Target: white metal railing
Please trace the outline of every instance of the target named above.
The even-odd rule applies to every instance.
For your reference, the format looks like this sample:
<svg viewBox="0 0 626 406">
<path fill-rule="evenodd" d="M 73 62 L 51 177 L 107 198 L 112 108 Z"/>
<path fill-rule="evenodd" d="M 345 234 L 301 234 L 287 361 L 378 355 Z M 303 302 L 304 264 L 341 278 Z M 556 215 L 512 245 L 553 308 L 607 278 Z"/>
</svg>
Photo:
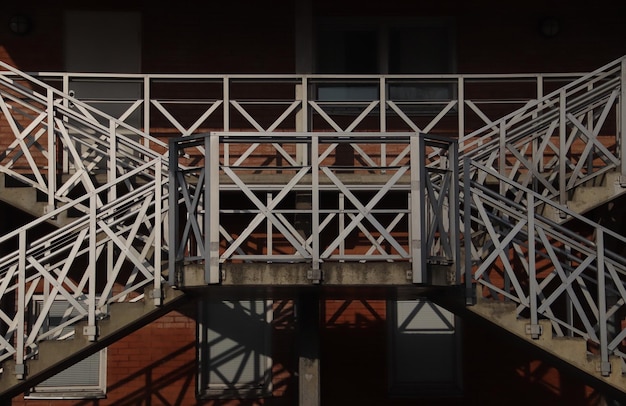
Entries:
<svg viewBox="0 0 626 406">
<path fill-rule="evenodd" d="M 11 78 L 0 74 L 0 106 L 4 123 L 14 138 L 0 156 L 0 171 L 48 195 L 48 214 L 0 238 L 3 253 L 18 250 L 0 259 L 0 297 L 6 307 L 0 312 L 0 360 L 15 357 L 17 374 L 21 379 L 24 374 L 24 360 L 37 354 L 38 341 L 49 338 L 61 339 L 62 329 L 83 319 L 88 321 L 83 334 L 92 339 L 97 338 L 96 319 L 106 316 L 108 305 L 114 302 L 140 300 L 144 295 L 144 288 L 153 287 L 155 302 L 160 302 L 162 254 L 167 248 L 167 240 L 163 238 L 163 224 L 167 224 L 167 145 L 130 125 L 16 70 L 11 70 Z M 48 312 L 55 300 L 63 300 L 68 306 L 63 322 L 55 329 L 44 328 Z M 65 212 L 68 218 L 83 213 L 65 227 L 41 237 L 41 224 Z M 40 314 L 29 323 L 34 294 L 45 297 Z"/>
<path fill-rule="evenodd" d="M 358 132 L 363 131 L 386 132 L 422 132 L 460 137 L 497 119 L 581 76 L 579 73 L 430 75 L 348 75 L 160 74 L 107 74 L 38 72 L 32 75 L 61 91 L 111 114 L 132 127 L 141 128 L 154 136 L 182 136 L 213 131 L 254 131 L 262 133 L 280 131 L 317 132 Z M 8 65 L 0 64 L 8 70 L 5 76 L 11 79 L 17 74 Z M 380 154 L 383 165 L 387 164 L 384 147 Z"/>
<path fill-rule="evenodd" d="M 94 191 L 98 185 L 114 182 L 128 170 L 168 153 L 166 144 L 142 131 L 133 127 L 59 91 L 32 77 L 11 68 L 10 77 L 5 74 L 0 74 L 0 118 L 8 130 L 1 135 L 10 142 L 0 154 L 0 170 L 9 176 L 37 189 L 47 196 L 48 210 L 52 211 L 61 204 L 71 203 L 76 196 Z M 111 188 L 109 196 L 98 197 L 110 202 L 116 198 L 116 190 Z M 145 148 L 149 143 L 154 149 Z"/>
<path fill-rule="evenodd" d="M 87 215 L 63 229 L 63 236 L 31 240 L 23 228 L 9 237 L 23 248 L 7 256 L 1 290 L 16 294 L 16 308 L 24 314 L 33 295 L 42 287 L 52 297 L 72 298 L 71 305 L 90 321 L 87 336 L 95 335 L 94 322 L 110 298 L 127 298 L 146 284 L 161 282 L 154 276 L 161 263 L 156 258 L 172 239 L 160 238 L 164 212 L 165 182 L 157 172 L 166 169 L 167 144 L 150 134 L 189 136 L 208 129 L 227 130 L 202 139 L 202 143 L 170 156 L 170 170 L 176 169 L 176 192 L 180 188 L 189 226 L 173 223 L 169 233 L 177 233 L 176 259 L 205 261 L 209 283 L 219 281 L 218 266 L 224 261 L 310 261 L 316 271 L 322 261 L 373 260 L 418 262 L 415 255 L 417 227 L 414 214 L 419 211 L 419 169 L 415 136 L 420 130 L 460 137 L 462 152 L 485 151 L 492 154 L 473 158 L 498 169 L 509 179 L 504 188 L 519 180 L 523 186 L 504 190 L 521 191 L 533 174 L 547 173 L 541 190 L 558 191 L 579 185 L 585 175 L 625 166 L 621 160 L 625 121 L 624 58 L 547 97 L 541 97 L 548 86 L 541 75 L 465 76 L 392 76 L 202 75 L 39 75 L 39 80 L 2 64 L 8 70 L 0 75 L 0 108 L 15 141 L 0 155 L 0 170 L 48 194 L 50 214 L 73 207 Z M 109 100 L 70 97 L 71 84 L 95 79 L 141 83 L 141 97 Z M 0 314 L 6 328 L 3 358 L 14 356 L 19 362 L 36 352 L 37 332 L 20 335 L 25 322 L 8 311 Z M 105 256 L 112 261 L 115 247 L 127 254 L 106 267 L 127 280 L 104 277 L 105 290 L 98 293 L 102 306 L 96 307 L 93 286 L 101 286 L 94 261 Z M 339 90 L 363 86 L 368 97 L 358 100 L 338 100 Z M 513 88 L 514 97 L 493 97 L 476 83 L 486 81 L 497 89 Z M 228 229 L 218 216 L 249 216 L 242 229 Z M 246 205 L 220 211 L 218 197 L 230 193 Z M 440 99 L 418 96 L 424 85 L 440 87 L 449 97 Z M 79 257 L 87 259 L 89 276 L 68 279 L 69 273 L 81 269 L 72 262 Z M 125 104 L 117 119 L 90 105 Z M 295 209 L 285 208 L 286 196 L 312 194 Z M 384 206 L 385 198 L 395 193 L 412 196 L 397 206 Z M 155 176 L 138 184 L 134 178 L 154 163 Z M 550 149 L 556 151 L 558 161 L 537 158 Z M 613 136 L 615 148 L 598 142 L 600 136 Z M 438 161 L 439 148 L 428 152 L 429 165 Z M 195 173 L 199 180 L 185 183 L 179 180 Z M 348 250 L 351 239 L 365 251 Z M 576 144 L 581 143 L 583 154 L 573 152 Z M 553 140 L 554 128 L 560 129 L 558 141 Z M 367 172 L 369 181 L 354 180 Z M 206 186 L 200 190 L 191 187 L 198 182 Z M 132 263 L 130 275 L 122 263 Z M 336 196 L 335 200 L 325 200 L 324 194 Z M 271 181 L 258 179 L 271 173 Z M 558 188 L 548 188 L 557 178 Z M 56 244 L 56 252 L 44 244 Z M 74 198 L 86 193 L 88 200 Z M 607 117 L 616 117 L 612 127 Z M 61 84 L 58 90 L 47 83 Z"/>
<path fill-rule="evenodd" d="M 167 174 L 162 173 L 163 163 L 160 158 L 141 165 L 119 177 L 116 182 L 97 188 L 72 202 L 0 238 L 0 249 L 9 254 L 0 259 L 0 293 L 4 306 L 0 311 L 0 361 L 13 357 L 17 363 L 16 372 L 19 378 L 23 378 L 25 360 L 37 354 L 38 342 L 47 339 L 66 339 L 61 336 L 65 328 L 81 320 L 87 321 L 83 334 L 93 341 L 97 336 L 96 321 L 107 315 L 109 305 L 117 302 L 136 301 L 144 298 L 144 289 L 151 288 L 156 305 L 160 303 L 162 259 L 167 246 L 162 243 L 167 207 Z M 79 207 L 87 207 L 88 213 L 54 232 L 41 236 L 40 227 L 49 219 Z M 48 311 L 56 300 L 67 304 L 65 315 L 59 326 L 47 328 Z M 98 197 L 109 193 L 111 188 L 119 188 L 130 180 L 137 186 L 123 197 L 102 205 Z M 35 318 L 31 320 L 31 310 L 43 295 L 43 301 Z"/>
<path fill-rule="evenodd" d="M 196 262 L 205 266 L 205 278 L 208 283 L 220 283 L 219 265 L 225 262 L 309 262 L 315 275 L 324 261 L 411 261 L 410 239 L 418 240 L 421 233 L 417 222 L 411 223 L 410 212 L 419 212 L 419 165 L 408 165 L 418 161 L 418 134 L 412 133 L 277 133 L 261 137 L 256 133 L 234 133 L 213 133 L 173 139 L 170 147 L 171 157 L 185 155 L 186 151 L 202 147 L 207 158 L 197 166 L 177 169 L 170 184 L 170 205 L 174 205 L 179 195 L 184 204 L 170 219 L 170 240 L 175 242 L 171 247 L 170 277 L 176 277 L 176 263 L 187 264 Z M 361 154 L 369 145 L 386 145 L 396 151 L 396 160 L 385 166 L 373 165 Z M 260 162 L 252 153 L 243 155 L 231 165 L 219 154 L 230 147 L 246 145 L 245 151 L 263 150 L 263 155 L 280 156 L 280 160 Z M 305 164 L 298 161 L 297 156 L 300 145 L 305 145 L 310 154 Z M 202 187 L 186 181 L 190 174 Z M 422 261 L 416 260 L 414 264 L 416 276 Z"/>
<path fill-rule="evenodd" d="M 626 58 L 622 58 L 599 69 L 488 125 L 459 139 L 461 154 L 493 168 L 499 173 L 550 198 L 557 198 L 561 206 L 566 206 L 572 190 L 594 178 L 612 171 L 619 171 L 624 179 L 626 175 L 624 161 L 626 140 Z M 501 194 L 506 195 L 507 185 L 501 182 Z"/>
<path fill-rule="evenodd" d="M 494 300 L 507 301 L 517 304 L 516 313 L 519 318 L 529 320 L 528 334 L 536 339 L 542 334 L 582 337 L 599 350 L 601 375 L 607 376 L 612 372 L 608 356 L 619 356 L 622 360 L 622 371 L 612 371 L 623 373 L 626 357 L 626 349 L 623 344 L 626 332 L 621 323 L 626 305 L 626 259 L 618 252 L 626 243 L 626 237 L 597 224 L 518 184 L 493 169 L 466 158 L 464 166 L 464 245 L 466 252 L 466 287 L 470 292 L 473 281 L 483 287 L 481 294 Z M 547 205 L 562 210 L 579 223 L 579 230 L 575 232 L 541 215 L 541 208 Z M 483 184 L 487 176 L 497 184 L 505 183 L 507 189 L 524 195 L 524 205 L 502 195 L 496 189 Z M 542 331 L 540 319 L 550 321 L 551 331 Z"/>
</svg>

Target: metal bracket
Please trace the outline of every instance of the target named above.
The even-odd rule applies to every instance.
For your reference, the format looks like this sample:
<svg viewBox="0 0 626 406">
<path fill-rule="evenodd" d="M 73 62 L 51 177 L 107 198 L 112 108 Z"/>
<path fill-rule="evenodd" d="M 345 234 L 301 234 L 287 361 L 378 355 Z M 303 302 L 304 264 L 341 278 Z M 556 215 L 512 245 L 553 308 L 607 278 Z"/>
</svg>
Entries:
<svg viewBox="0 0 626 406">
<path fill-rule="evenodd" d="M 26 372 L 26 369 L 25 364 L 16 364 L 14 370 L 15 376 L 16 374 L 16 379 L 21 380 L 23 380 L 25 376 Z"/>
<path fill-rule="evenodd" d="M 163 292 L 161 288 L 156 288 L 149 291 L 149 297 L 153 299 L 154 301 L 154 305 L 157 306 L 161 306 L 162 304 L 162 300 L 164 297 Z"/>
<path fill-rule="evenodd" d="M 466 290 L 465 295 L 465 302 L 466 306 L 472 306 L 476 305 L 477 301 L 476 288 L 477 287 L 473 286 L 469 288 L 464 289 Z"/>
<path fill-rule="evenodd" d="M 526 334 L 531 336 L 532 339 L 538 339 L 541 335 L 543 331 L 543 327 L 541 325 L 537 324 L 527 324 L 525 327 L 525 332 Z"/>
<path fill-rule="evenodd" d="M 88 337 L 89 341 L 96 341 L 96 338 L 98 334 L 98 326 L 92 325 L 94 326 L 84 326 L 83 329 L 83 336 L 84 336 Z"/>
<path fill-rule="evenodd" d="M 307 271 L 307 279 L 311 280 L 314 283 L 319 283 L 322 279 L 322 273 L 321 269 L 311 269 Z"/>
<path fill-rule="evenodd" d="M 606 361 L 602 361 L 597 363 L 596 367 L 596 371 L 601 373 L 602 376 L 606 377 L 610 375 L 612 368 L 612 366 L 610 362 Z"/>
</svg>

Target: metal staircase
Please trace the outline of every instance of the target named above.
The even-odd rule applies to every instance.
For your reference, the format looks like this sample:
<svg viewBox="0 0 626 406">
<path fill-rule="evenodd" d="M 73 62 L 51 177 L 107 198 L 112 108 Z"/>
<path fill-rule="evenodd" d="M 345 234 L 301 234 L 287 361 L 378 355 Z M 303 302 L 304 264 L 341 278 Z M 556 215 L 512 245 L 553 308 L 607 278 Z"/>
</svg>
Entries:
<svg viewBox="0 0 626 406">
<path fill-rule="evenodd" d="M 415 275 L 436 261 L 451 260 L 466 281 L 469 309 L 534 342 L 591 374 L 587 356 L 599 356 L 599 378 L 626 392 L 621 372 L 626 355 L 620 343 L 626 336 L 618 322 L 626 301 L 626 260 L 607 248 L 609 242 L 626 243 L 626 238 L 581 217 L 580 213 L 622 193 L 622 188 L 611 183 L 602 199 L 575 206 L 580 189 L 626 171 L 622 160 L 624 143 L 626 60 L 622 58 L 459 139 L 459 160 L 438 143 L 419 145 L 416 134 L 367 133 L 336 130 L 334 136 L 303 132 L 279 136 L 271 131 L 251 134 L 221 133 L 199 137 L 202 142 L 192 145 L 198 156 L 187 158 L 182 148 L 168 158 L 168 145 L 143 132 L 6 65 L 12 76 L 0 75 L 0 107 L 15 139 L 0 156 L 1 172 L 37 190 L 46 197 L 45 213 L 35 221 L 0 238 L 0 245 L 7 253 L 0 261 L 0 328 L 1 394 L 13 395 L 41 381 L 74 360 L 92 353 L 167 311 L 184 296 L 167 285 L 178 283 L 173 259 L 195 247 L 197 256 L 184 258 L 181 267 L 194 261 L 206 265 L 204 283 L 221 283 L 220 267 L 232 262 L 273 262 L 278 261 L 314 263 L 306 282 L 323 283 L 321 268 L 340 261 L 371 261 L 407 264 L 414 274 L 411 283 L 428 281 Z M 256 226 L 267 222 L 269 234 L 282 233 L 289 249 L 248 252 L 245 242 L 255 227 L 240 232 L 241 239 L 228 239 L 219 215 L 233 214 L 197 190 L 237 193 L 255 203 L 247 210 Z M 304 237 L 286 218 L 298 211 L 280 207 L 282 197 L 297 191 L 336 193 L 355 207 L 320 207 L 318 201 L 299 213 L 309 218 L 312 228 Z M 458 242 L 441 238 L 454 222 L 441 195 L 450 189 L 443 173 L 456 166 L 463 167 Z M 377 221 L 377 204 L 388 192 L 413 196 L 402 208 L 386 209 L 398 215 L 386 226 Z M 249 161 L 259 145 L 270 145 L 283 162 L 269 167 L 270 181 L 253 178 L 268 167 Z M 68 302 L 67 317 L 57 329 L 44 330 L 46 311 L 59 298 Z M 350 167 L 325 163 L 345 143 L 364 164 Z M 53 351 L 59 356 L 47 358 L 45 348 L 57 344 L 62 328 L 75 324 L 74 347 Z M 356 255 L 344 252 L 344 244 L 351 231 L 362 231 L 371 247 Z M 325 246 L 313 236 L 343 216 L 348 223 Z M 377 165 L 361 146 L 385 141 L 389 162 Z M 168 208 L 183 202 L 189 224 L 181 237 Z M 582 354 L 564 355 L 562 345 L 547 344 L 554 337 L 583 342 Z M 43 311 L 29 324 L 27 319 L 35 295 L 44 295 Z M 32 236 L 45 221 L 59 226 L 58 230 L 42 238 Z M 433 205 L 419 204 L 420 181 Z M 588 235 L 565 227 L 564 222 L 584 224 L 580 229 L 594 231 Z M 379 177 L 377 182 L 359 183 L 357 172 Z M 365 204 L 355 196 L 358 190 L 376 193 Z M 276 191 L 265 203 L 256 197 L 260 189 Z M 405 223 L 409 235 L 398 238 L 394 226 Z M 196 167 L 178 167 L 180 158 L 199 161 Z M 432 233 L 420 237 L 427 245 L 419 246 L 419 229 Z M 200 174 L 193 182 L 183 181 L 192 173 Z M 375 232 L 365 229 L 365 220 L 374 225 Z M 317 106 L 317 112 L 326 120 L 331 118 Z M 219 244 L 226 240 L 228 248 L 220 253 Z M 226 157 L 243 145 L 239 156 Z M 194 189 L 206 179 L 208 188 Z M 293 159 L 297 153 L 311 160 Z M 178 181 L 172 189 L 170 174 Z M 409 117 L 395 106 L 402 119 Z M 422 211 L 425 222 L 416 221 Z"/>
<path fill-rule="evenodd" d="M 624 193 L 623 177 L 625 98 L 625 65 L 622 59 L 562 88 L 531 105 L 494 122 L 494 127 L 468 134 L 463 161 L 463 206 L 465 279 L 468 309 L 622 392 L 626 390 L 623 340 L 626 336 L 622 323 L 624 319 L 626 260 L 616 249 L 625 245 L 625 237 L 585 218 L 581 213 Z M 601 139 L 601 134 L 615 134 L 613 140 Z"/>
<path fill-rule="evenodd" d="M 0 315 L 2 328 L 0 357 L 3 369 L 0 390 L 3 396 L 14 396 L 59 371 L 65 366 L 100 349 L 170 310 L 184 295 L 166 285 L 163 274 L 167 245 L 162 235 L 167 211 L 167 157 L 145 147 L 146 143 L 164 147 L 163 143 L 77 100 L 69 100 L 65 95 L 27 75 L 13 70 L 19 80 L 4 78 L 0 93 L 3 116 L 15 136 L 15 141 L 6 148 L 1 158 L 3 175 L 18 180 L 46 197 L 45 214 L 28 224 L 0 237 L 0 246 L 5 254 L 0 261 L 0 295 L 3 305 Z M 47 328 L 47 313 L 54 302 L 67 302 L 65 316 L 56 328 Z M 41 237 L 39 229 L 44 222 L 59 225 L 58 229 Z M 36 297 L 42 297 L 39 314 L 32 316 Z M 20 208 L 27 211 L 33 200 L 12 203 L 25 203 Z M 61 336 L 69 326 L 74 326 L 70 337 Z M 65 152 L 59 161 L 58 151 Z M 48 346 L 56 349 L 43 352 Z"/>
</svg>

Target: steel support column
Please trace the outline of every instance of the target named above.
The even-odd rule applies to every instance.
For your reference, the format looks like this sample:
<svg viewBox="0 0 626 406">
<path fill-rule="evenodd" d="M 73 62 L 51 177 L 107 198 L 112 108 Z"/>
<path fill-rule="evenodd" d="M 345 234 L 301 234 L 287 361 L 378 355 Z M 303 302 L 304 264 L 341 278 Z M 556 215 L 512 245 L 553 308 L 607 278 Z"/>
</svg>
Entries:
<svg viewBox="0 0 626 406">
<path fill-rule="evenodd" d="M 318 406 L 321 404 L 320 387 L 320 346 L 319 342 L 320 328 L 320 296 L 317 290 L 303 292 L 299 295 L 297 306 L 298 346 L 299 397 L 299 406 Z"/>
</svg>

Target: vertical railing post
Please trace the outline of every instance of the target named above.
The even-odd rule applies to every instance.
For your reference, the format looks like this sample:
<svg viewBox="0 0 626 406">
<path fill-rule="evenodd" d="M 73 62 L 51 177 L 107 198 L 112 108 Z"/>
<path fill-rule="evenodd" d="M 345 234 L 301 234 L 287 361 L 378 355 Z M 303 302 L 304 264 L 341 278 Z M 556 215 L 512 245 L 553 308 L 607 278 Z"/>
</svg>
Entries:
<svg viewBox="0 0 626 406">
<path fill-rule="evenodd" d="M 230 80 L 228 76 L 224 76 L 223 79 L 223 130 L 226 132 L 230 131 Z M 229 150 L 229 144 L 225 143 L 223 147 L 224 148 L 223 155 L 223 159 L 224 165 L 228 166 L 230 165 Z M 208 155 L 205 155 L 205 159 L 207 159 Z"/>
<path fill-rule="evenodd" d="M 566 112 L 566 94 L 564 90 L 562 90 L 559 95 L 559 177 L 559 203 L 562 207 L 567 205 L 566 180 L 567 139 Z M 561 216 L 565 216 L 565 213 L 561 212 Z"/>
<path fill-rule="evenodd" d="M 205 215 L 204 225 L 205 233 L 205 281 L 209 284 L 216 284 L 220 282 L 219 258 L 219 190 L 219 145 L 220 139 L 218 135 L 210 134 L 205 137 L 205 166 L 206 170 L 205 177 L 204 193 Z"/>
<path fill-rule="evenodd" d="M 308 100 L 309 96 L 308 87 L 308 78 L 304 76 L 299 84 L 296 84 L 295 94 L 297 100 L 301 101 L 300 109 L 296 114 L 296 126 L 295 130 L 298 132 L 308 132 Z M 296 143 L 296 160 L 300 165 L 308 165 L 308 158 L 307 143 Z"/>
<path fill-rule="evenodd" d="M 62 173 L 65 174 L 69 172 L 69 157 L 68 148 L 61 143 L 62 151 Z M 64 95 L 69 95 L 70 90 L 69 85 L 69 75 L 65 73 L 62 77 L 63 83 L 63 91 Z M 63 107 L 67 109 L 69 106 L 69 102 L 66 96 L 63 99 Z M 64 120 L 68 120 L 65 117 Z"/>
<path fill-rule="evenodd" d="M 421 179 L 424 168 L 421 168 L 423 160 L 422 140 L 420 139 L 418 134 L 410 135 L 410 193 L 411 197 L 410 218 L 410 232 L 411 238 L 410 245 L 412 265 L 412 278 L 413 283 L 421 283 L 426 281 L 426 274 L 422 236 L 423 231 L 421 226 L 425 220 L 425 214 L 423 208 L 423 191 L 421 185 Z"/>
<path fill-rule="evenodd" d="M 151 133 L 151 121 L 150 111 L 151 103 L 150 99 L 151 95 L 151 88 L 150 90 L 151 82 L 149 76 L 145 75 L 143 79 L 143 123 L 144 131 L 147 135 Z M 150 148 L 149 142 L 148 138 L 144 138 L 144 145 L 146 148 Z"/>
<path fill-rule="evenodd" d="M 503 118 L 500 123 L 499 130 L 499 147 L 498 171 L 502 176 L 507 176 L 506 171 L 506 122 Z M 499 182 L 499 191 L 500 195 L 504 196 L 506 192 L 506 184 L 503 182 Z"/>
<path fill-rule="evenodd" d="M 107 171 L 107 178 L 109 183 L 111 184 L 117 179 L 117 169 L 118 139 L 116 135 L 116 124 L 113 120 L 109 120 L 109 159 Z M 107 275 L 111 275 L 114 269 L 116 260 L 115 255 L 115 243 L 109 240 L 106 244 Z M 117 187 L 112 187 L 108 189 L 107 198 L 108 203 L 115 201 L 117 197 Z"/>
<path fill-rule="evenodd" d="M 173 286 L 177 285 L 177 264 L 179 260 L 178 251 L 178 247 L 179 243 L 178 238 L 179 223 L 178 218 L 179 214 L 178 201 L 178 143 L 174 140 L 170 140 L 169 144 L 168 165 L 168 231 L 168 244 L 169 248 L 168 255 L 168 273 L 169 284 Z M 207 158 L 205 155 L 205 169 L 206 167 Z"/>
<path fill-rule="evenodd" d="M 319 234 L 320 232 L 320 220 L 319 211 L 320 207 L 319 194 L 319 136 L 312 132 L 311 139 L 311 200 L 312 218 L 311 222 L 312 242 L 312 268 L 307 276 L 313 283 L 320 283 L 322 278 L 320 266 L 320 258 L 321 250 Z"/>
<path fill-rule="evenodd" d="M 475 291 L 473 288 L 472 263 L 472 253 L 471 249 L 472 244 L 471 219 L 471 189 L 470 166 L 470 161 L 469 157 L 464 157 L 463 173 L 463 188 L 464 192 L 463 201 L 464 213 L 463 218 L 464 230 L 464 234 L 463 238 L 465 251 L 464 250 L 465 259 L 464 264 L 465 270 L 465 289 L 466 305 L 472 305 L 476 303 Z"/>
<path fill-rule="evenodd" d="M 272 223 L 268 218 L 266 221 L 266 241 L 267 251 L 266 256 L 267 254 L 268 259 L 271 258 L 273 251 L 273 228 Z M 272 200 L 272 193 L 268 192 L 266 195 L 266 207 L 270 207 Z"/>
<path fill-rule="evenodd" d="M 605 274 L 604 241 L 604 234 L 602 229 L 597 229 L 596 240 L 597 270 L 597 274 L 598 317 L 600 340 L 600 356 L 601 354 L 600 371 L 603 376 L 609 376 L 611 372 L 611 365 L 609 361 L 608 344 L 607 308 L 606 307 L 607 302 L 606 297 Z"/>
<path fill-rule="evenodd" d="M 97 194 L 92 192 L 89 199 L 89 239 L 88 256 L 89 260 L 88 267 L 88 283 L 87 306 L 88 310 L 87 325 L 83 329 L 83 335 L 87 337 L 89 341 L 95 341 L 97 336 L 95 312 L 96 296 L 97 255 L 97 223 L 98 205 Z"/>
<path fill-rule="evenodd" d="M 620 93 L 619 108 L 617 120 L 618 130 L 618 140 L 620 147 L 620 155 L 621 169 L 620 183 L 622 187 L 626 187 L 626 58 L 622 58 L 622 62 L 620 80 Z"/>
<path fill-rule="evenodd" d="M 449 240 L 454 269 L 454 275 L 455 279 L 454 284 L 460 283 L 461 279 L 461 272 L 460 237 L 460 220 L 459 187 L 459 173 L 458 140 L 452 140 L 448 153 L 449 163 L 449 168 L 451 179 L 448 199 L 448 203 L 450 207 L 449 218 Z"/>
<path fill-rule="evenodd" d="M 384 76 L 381 76 L 379 82 L 379 94 L 380 124 L 380 132 L 386 132 L 386 109 L 387 97 L 386 80 Z M 380 166 L 383 167 L 387 166 L 386 149 L 386 143 L 380 143 Z M 381 172 L 386 172 L 382 168 Z"/>
<path fill-rule="evenodd" d="M 16 333 L 16 346 L 15 373 L 18 380 L 23 380 L 25 375 L 24 354 L 24 340 L 26 332 L 25 328 L 26 314 L 26 291 L 25 287 L 26 273 L 26 253 L 27 249 L 26 234 L 26 230 L 20 230 L 18 238 L 19 253 L 18 266 L 17 308 L 16 315 L 17 320 Z"/>
<path fill-rule="evenodd" d="M 47 207 L 48 213 L 54 210 L 56 205 L 55 203 L 57 176 L 57 162 L 56 139 L 54 129 L 54 105 L 53 90 L 48 88 L 47 93 L 47 134 L 48 140 L 47 144 L 48 152 L 48 190 L 47 199 L 48 197 Z"/>
<path fill-rule="evenodd" d="M 527 223 L 528 245 L 528 261 L 529 295 L 530 324 L 528 333 L 530 333 L 532 339 L 538 339 L 542 332 L 538 320 L 538 302 L 537 304 L 538 286 L 536 268 L 535 231 L 534 196 L 532 192 L 527 192 Z"/>
<path fill-rule="evenodd" d="M 457 88 L 458 96 L 457 94 L 458 114 L 458 138 L 460 145 L 459 147 L 462 149 L 464 144 L 464 140 L 465 132 L 465 102 L 464 85 L 465 81 L 463 76 L 459 76 L 457 80 Z"/>
<path fill-rule="evenodd" d="M 345 197 L 344 193 L 339 193 L 338 200 L 339 198 L 338 206 L 339 212 L 338 219 L 339 235 L 343 234 L 345 227 L 345 216 L 346 218 L 345 209 Z M 342 258 L 345 254 L 345 238 L 340 240 L 339 249 L 339 254 Z"/>
<path fill-rule="evenodd" d="M 162 164 L 160 159 L 154 161 L 155 165 L 155 198 L 155 209 L 153 226 L 155 231 L 154 255 L 153 298 L 155 306 L 160 306 L 162 302 L 161 275 L 162 241 L 162 215 L 163 209 L 162 205 L 163 193 L 163 183 Z"/>
</svg>

